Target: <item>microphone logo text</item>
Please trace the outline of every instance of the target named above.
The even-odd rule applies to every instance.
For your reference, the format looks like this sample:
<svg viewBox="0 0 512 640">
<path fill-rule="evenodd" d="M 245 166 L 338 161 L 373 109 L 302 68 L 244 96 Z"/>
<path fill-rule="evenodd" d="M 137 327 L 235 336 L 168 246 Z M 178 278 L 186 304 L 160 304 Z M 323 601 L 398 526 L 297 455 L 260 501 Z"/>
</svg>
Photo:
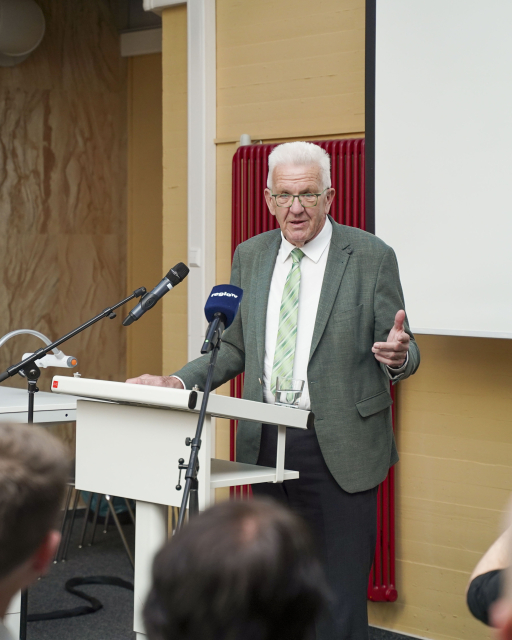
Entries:
<svg viewBox="0 0 512 640">
<path fill-rule="evenodd" d="M 238 298 L 238 296 L 236 294 L 228 292 L 217 292 L 211 294 L 211 297 L 222 297 L 226 296 L 227 297 Z"/>
</svg>

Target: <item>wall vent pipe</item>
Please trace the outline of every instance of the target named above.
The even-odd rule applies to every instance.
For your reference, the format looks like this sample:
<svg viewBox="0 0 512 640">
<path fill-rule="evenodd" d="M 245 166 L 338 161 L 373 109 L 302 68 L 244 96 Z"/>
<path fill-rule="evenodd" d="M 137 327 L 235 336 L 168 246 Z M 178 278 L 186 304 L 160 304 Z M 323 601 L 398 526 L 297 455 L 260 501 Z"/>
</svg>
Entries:
<svg viewBox="0 0 512 640">
<path fill-rule="evenodd" d="M 0 66 L 13 66 L 25 60 L 31 52 L 35 50 L 41 42 L 45 32 L 45 19 L 41 9 L 34 0 L 0 0 Z"/>
</svg>

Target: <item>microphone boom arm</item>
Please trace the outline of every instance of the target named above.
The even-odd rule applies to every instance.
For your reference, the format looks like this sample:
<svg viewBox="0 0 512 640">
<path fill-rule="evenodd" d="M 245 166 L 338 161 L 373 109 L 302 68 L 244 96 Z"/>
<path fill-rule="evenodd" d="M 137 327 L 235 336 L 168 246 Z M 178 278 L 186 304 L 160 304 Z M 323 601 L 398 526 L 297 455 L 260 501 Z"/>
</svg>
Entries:
<svg viewBox="0 0 512 640">
<path fill-rule="evenodd" d="M 99 314 L 90 320 L 65 335 L 59 339 L 36 351 L 29 357 L 24 359 L 16 364 L 11 366 L 0 374 L 0 383 L 8 378 L 13 376 L 21 370 L 37 368 L 35 361 L 40 359 L 48 353 L 57 347 L 105 317 L 112 319 L 116 317 L 114 310 L 130 301 L 134 298 L 142 296 L 146 293 L 145 286 L 137 289 L 129 296 L 111 307 L 106 308 Z"/>
</svg>

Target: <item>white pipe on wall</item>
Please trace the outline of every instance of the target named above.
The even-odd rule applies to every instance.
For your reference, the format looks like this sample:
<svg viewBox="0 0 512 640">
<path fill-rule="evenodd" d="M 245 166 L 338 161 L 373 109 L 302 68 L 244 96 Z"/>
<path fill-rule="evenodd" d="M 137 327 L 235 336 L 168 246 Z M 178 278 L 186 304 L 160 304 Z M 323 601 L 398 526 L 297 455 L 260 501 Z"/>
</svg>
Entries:
<svg viewBox="0 0 512 640">
<path fill-rule="evenodd" d="M 13 66 L 25 60 L 31 52 L 35 50 L 41 42 L 45 32 L 45 19 L 41 9 L 34 0 L 0 0 L 0 66 Z"/>
</svg>

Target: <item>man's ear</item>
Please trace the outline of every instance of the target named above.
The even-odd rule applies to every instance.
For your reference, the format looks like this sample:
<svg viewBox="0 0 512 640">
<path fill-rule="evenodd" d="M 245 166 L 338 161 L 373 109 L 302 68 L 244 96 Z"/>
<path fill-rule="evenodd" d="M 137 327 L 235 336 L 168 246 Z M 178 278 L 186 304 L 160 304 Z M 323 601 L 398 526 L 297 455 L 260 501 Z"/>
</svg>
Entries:
<svg viewBox="0 0 512 640">
<path fill-rule="evenodd" d="M 264 192 L 264 196 L 270 213 L 275 216 L 275 213 L 273 209 L 274 205 L 271 195 L 271 192 L 267 187 Z"/>
<path fill-rule="evenodd" d="M 59 531 L 54 530 L 50 530 L 46 535 L 43 541 L 33 555 L 31 561 L 31 568 L 37 576 L 43 575 L 47 572 L 48 568 L 56 553 L 61 539 L 61 535 Z"/>
<path fill-rule="evenodd" d="M 335 190 L 334 188 L 330 188 L 329 192 L 327 193 L 325 211 L 326 214 L 329 213 L 335 194 Z"/>
</svg>

